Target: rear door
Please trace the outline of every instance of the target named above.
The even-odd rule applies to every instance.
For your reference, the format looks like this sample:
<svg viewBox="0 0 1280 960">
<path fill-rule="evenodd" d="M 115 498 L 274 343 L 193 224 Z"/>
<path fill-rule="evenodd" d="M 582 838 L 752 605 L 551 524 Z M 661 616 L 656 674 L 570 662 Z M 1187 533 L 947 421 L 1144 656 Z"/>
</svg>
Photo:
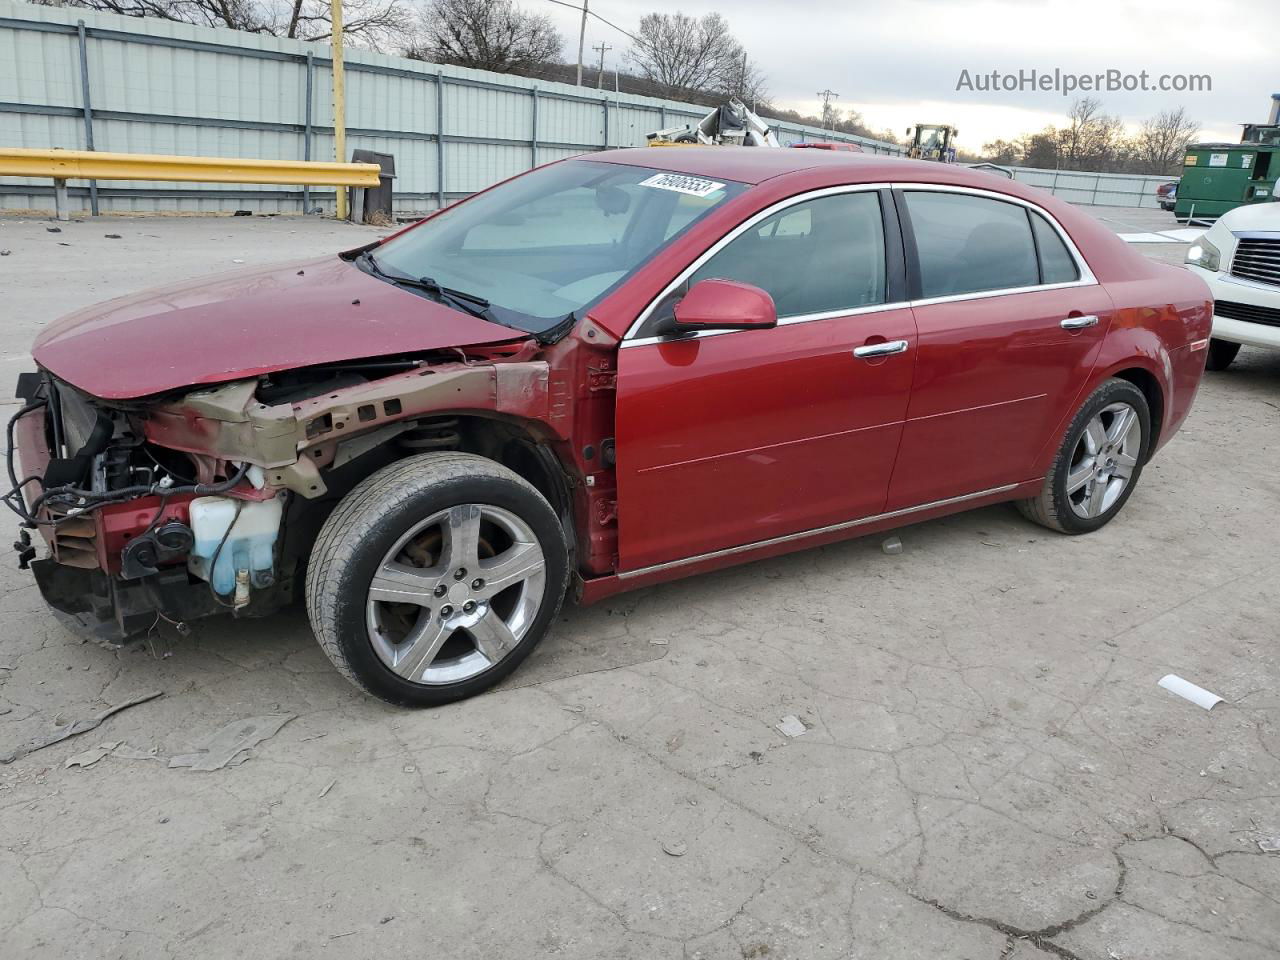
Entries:
<svg viewBox="0 0 1280 960">
<path fill-rule="evenodd" d="M 1043 211 L 1013 199 L 965 190 L 922 188 L 896 194 L 908 242 L 917 253 L 911 282 L 918 296 L 913 302 L 918 330 L 915 382 L 887 504 L 888 511 L 979 492 L 1030 479 L 1034 459 L 1077 397 L 1094 365 L 1114 309 L 1107 293 L 1096 281 L 1066 235 Z"/>
<path fill-rule="evenodd" d="M 796 198 L 745 223 L 675 280 L 618 354 L 617 438 L 620 570 L 628 571 L 791 534 L 882 511 L 910 394 L 915 326 L 905 296 L 900 239 L 889 193 L 863 189 Z M 774 299 L 780 320 L 777 328 L 661 338 L 650 335 L 650 328 L 694 282 L 712 277 L 742 280 L 766 289 Z M 854 349 L 889 342 L 901 344 L 892 355 L 855 357 Z"/>
</svg>

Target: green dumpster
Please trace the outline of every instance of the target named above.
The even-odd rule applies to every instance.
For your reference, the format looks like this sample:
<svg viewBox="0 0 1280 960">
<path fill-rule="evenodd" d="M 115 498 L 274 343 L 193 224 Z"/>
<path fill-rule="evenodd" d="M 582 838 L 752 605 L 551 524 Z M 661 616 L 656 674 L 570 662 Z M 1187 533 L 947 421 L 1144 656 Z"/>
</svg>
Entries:
<svg viewBox="0 0 1280 960">
<path fill-rule="evenodd" d="M 1277 178 L 1280 173 L 1280 125 L 1245 125 L 1245 140 L 1240 143 L 1203 143 L 1190 146 L 1186 152 L 1182 174 L 1178 187 L 1175 214 L 1177 220 L 1215 218 L 1239 205 L 1273 200 Z"/>
</svg>

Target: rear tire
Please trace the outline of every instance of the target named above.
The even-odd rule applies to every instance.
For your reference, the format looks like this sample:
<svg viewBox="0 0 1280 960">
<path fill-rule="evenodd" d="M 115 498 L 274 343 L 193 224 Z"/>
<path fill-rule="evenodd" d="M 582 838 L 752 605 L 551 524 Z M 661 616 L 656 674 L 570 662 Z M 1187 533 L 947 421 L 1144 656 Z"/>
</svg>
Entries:
<svg viewBox="0 0 1280 960">
<path fill-rule="evenodd" d="M 1077 535 L 1098 530 L 1116 516 L 1134 489 L 1148 455 L 1151 432 L 1150 411 L 1145 395 L 1129 381 L 1113 378 L 1104 382 L 1084 402 L 1073 419 L 1038 496 L 1016 502 L 1021 514 L 1036 523 L 1065 534 Z"/>
<path fill-rule="evenodd" d="M 512 672 L 546 634 L 561 606 L 568 578 L 568 553 L 564 531 L 552 507 L 531 484 L 496 462 L 471 454 L 440 452 L 408 457 L 372 474 L 345 496 L 324 524 L 311 553 L 306 584 L 307 611 L 318 642 L 339 672 L 357 686 L 390 703 L 408 706 L 438 705 L 468 697 L 491 687 Z"/>
<path fill-rule="evenodd" d="M 1209 343 L 1206 361 L 1206 369 L 1213 371 L 1222 371 L 1227 369 L 1235 359 L 1240 349 L 1240 344 L 1220 339 L 1212 338 Z"/>
</svg>

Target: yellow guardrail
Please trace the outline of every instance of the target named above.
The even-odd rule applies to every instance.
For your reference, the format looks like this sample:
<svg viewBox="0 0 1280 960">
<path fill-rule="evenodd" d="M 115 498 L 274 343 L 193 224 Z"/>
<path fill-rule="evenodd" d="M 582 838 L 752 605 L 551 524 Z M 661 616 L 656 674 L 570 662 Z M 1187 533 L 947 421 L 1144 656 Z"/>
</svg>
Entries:
<svg viewBox="0 0 1280 960">
<path fill-rule="evenodd" d="M 282 185 L 376 187 L 380 182 L 380 166 L 372 164 L 302 161 L 285 161 L 216 157 L 171 156 L 68 150 L 0 147 L 0 175 L 53 179 L 55 184 L 55 203 L 58 219 L 66 220 L 66 179 L 278 184 Z"/>
<path fill-rule="evenodd" d="M 171 156 L 0 147 L 0 175 L 62 179 L 143 180 L 202 182 L 251 183 L 316 186 L 323 185 L 375 187 L 379 185 L 380 167 L 374 164 L 302 161 L 283 161 L 214 157 Z"/>
</svg>

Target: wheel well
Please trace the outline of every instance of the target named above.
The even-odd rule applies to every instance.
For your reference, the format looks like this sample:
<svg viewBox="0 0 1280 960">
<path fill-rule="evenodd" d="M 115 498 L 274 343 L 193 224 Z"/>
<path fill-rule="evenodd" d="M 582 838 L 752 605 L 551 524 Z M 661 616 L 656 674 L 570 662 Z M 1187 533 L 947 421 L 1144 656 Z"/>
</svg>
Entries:
<svg viewBox="0 0 1280 960">
<path fill-rule="evenodd" d="M 1153 451 L 1158 444 L 1163 420 L 1164 402 L 1162 390 L 1155 376 L 1143 368 L 1131 368 L 1112 374 L 1117 378 L 1130 382 L 1142 392 L 1150 408 L 1152 436 L 1147 451 Z"/>
<path fill-rule="evenodd" d="M 469 414 L 440 414 L 415 420 L 407 429 L 324 475 L 329 491 L 317 501 L 296 497 L 291 499 L 281 557 L 282 568 L 303 570 L 313 542 L 327 516 L 347 493 L 366 477 L 394 462 L 419 453 L 448 450 L 473 453 L 502 464 L 531 484 L 547 499 L 563 525 L 570 554 L 570 569 L 574 569 L 577 546 L 570 478 L 549 445 L 538 441 L 537 436 L 519 421 Z"/>
</svg>

